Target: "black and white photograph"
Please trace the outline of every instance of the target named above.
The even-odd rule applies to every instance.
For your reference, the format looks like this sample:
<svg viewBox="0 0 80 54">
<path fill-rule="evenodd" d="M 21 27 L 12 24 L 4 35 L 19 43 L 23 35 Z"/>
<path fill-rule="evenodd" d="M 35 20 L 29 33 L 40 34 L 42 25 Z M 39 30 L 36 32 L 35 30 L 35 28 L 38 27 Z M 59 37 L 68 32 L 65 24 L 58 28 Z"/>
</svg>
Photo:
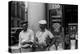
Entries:
<svg viewBox="0 0 80 54">
<path fill-rule="evenodd" d="M 70 50 L 74 50 L 78 49 L 78 5 L 72 4 L 68 4 L 54 3 L 50 3 L 34 2 L 18 1 L 9 1 L 8 3 L 8 7 L 9 23 L 8 21 L 9 26 L 8 29 L 9 27 L 8 44 L 8 52 L 11 53 L 20 53 L 35 52 L 50 51 L 57 51 Z"/>
</svg>

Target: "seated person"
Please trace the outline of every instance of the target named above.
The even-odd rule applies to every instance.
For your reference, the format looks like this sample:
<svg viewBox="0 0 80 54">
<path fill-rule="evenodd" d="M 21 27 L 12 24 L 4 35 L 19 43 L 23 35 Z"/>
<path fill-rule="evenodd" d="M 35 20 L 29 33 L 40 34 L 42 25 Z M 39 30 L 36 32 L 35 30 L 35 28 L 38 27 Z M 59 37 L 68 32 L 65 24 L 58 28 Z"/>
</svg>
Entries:
<svg viewBox="0 0 80 54">
<path fill-rule="evenodd" d="M 22 48 L 29 47 L 32 42 L 34 42 L 34 34 L 32 30 L 30 29 L 28 29 L 28 23 L 27 22 L 23 22 L 22 25 L 23 25 L 23 29 L 19 34 L 19 46 L 20 48 L 24 47 Z"/>
</svg>

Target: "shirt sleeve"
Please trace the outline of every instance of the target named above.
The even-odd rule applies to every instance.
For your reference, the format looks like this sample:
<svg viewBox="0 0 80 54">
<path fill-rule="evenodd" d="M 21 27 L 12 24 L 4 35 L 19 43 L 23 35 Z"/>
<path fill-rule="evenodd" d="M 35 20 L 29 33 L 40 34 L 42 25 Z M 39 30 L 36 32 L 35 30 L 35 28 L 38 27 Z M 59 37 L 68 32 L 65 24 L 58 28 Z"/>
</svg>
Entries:
<svg viewBox="0 0 80 54">
<path fill-rule="evenodd" d="M 35 32 L 31 31 L 31 40 L 29 41 L 34 42 L 34 33 Z"/>
<path fill-rule="evenodd" d="M 37 39 L 39 35 L 39 32 L 37 32 L 36 35 Z"/>
<path fill-rule="evenodd" d="M 21 47 L 21 42 L 22 38 L 21 37 L 21 32 L 19 35 L 19 47 Z"/>
<path fill-rule="evenodd" d="M 48 30 L 48 34 L 50 38 L 53 38 L 54 37 L 52 33 L 49 31 Z"/>
<path fill-rule="evenodd" d="M 38 43 L 38 40 L 39 32 L 37 32 L 35 38 L 36 43 Z"/>
</svg>

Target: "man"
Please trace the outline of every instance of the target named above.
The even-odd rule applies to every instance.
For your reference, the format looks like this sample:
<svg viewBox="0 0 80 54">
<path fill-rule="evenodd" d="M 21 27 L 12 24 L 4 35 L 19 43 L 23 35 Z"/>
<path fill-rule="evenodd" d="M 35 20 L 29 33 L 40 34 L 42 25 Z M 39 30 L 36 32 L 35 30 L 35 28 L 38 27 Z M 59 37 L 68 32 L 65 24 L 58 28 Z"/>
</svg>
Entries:
<svg viewBox="0 0 80 54">
<path fill-rule="evenodd" d="M 30 43 L 34 42 L 34 34 L 32 30 L 30 29 L 28 29 L 28 23 L 27 22 L 23 22 L 22 24 L 23 26 L 23 30 L 20 32 L 19 37 L 19 47 L 22 48 L 29 47 L 30 45 Z"/>
<path fill-rule="evenodd" d="M 40 32 L 39 30 L 36 34 L 36 42 L 40 47 L 41 48 L 44 50 L 47 45 L 50 45 L 48 43 L 50 42 L 47 42 L 51 39 L 55 38 L 54 37 L 51 32 L 46 29 L 46 21 L 45 20 L 41 20 L 40 22 L 39 20 L 40 28 Z"/>
</svg>

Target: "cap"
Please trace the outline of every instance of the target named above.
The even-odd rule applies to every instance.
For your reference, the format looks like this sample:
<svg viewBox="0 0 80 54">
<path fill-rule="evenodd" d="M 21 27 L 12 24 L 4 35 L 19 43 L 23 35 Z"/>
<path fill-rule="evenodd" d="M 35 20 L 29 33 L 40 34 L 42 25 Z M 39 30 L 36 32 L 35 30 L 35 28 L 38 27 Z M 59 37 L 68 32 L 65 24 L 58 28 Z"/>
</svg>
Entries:
<svg viewBox="0 0 80 54">
<path fill-rule="evenodd" d="M 46 20 L 41 20 L 37 23 L 42 24 L 46 24 L 47 23 Z"/>
</svg>

